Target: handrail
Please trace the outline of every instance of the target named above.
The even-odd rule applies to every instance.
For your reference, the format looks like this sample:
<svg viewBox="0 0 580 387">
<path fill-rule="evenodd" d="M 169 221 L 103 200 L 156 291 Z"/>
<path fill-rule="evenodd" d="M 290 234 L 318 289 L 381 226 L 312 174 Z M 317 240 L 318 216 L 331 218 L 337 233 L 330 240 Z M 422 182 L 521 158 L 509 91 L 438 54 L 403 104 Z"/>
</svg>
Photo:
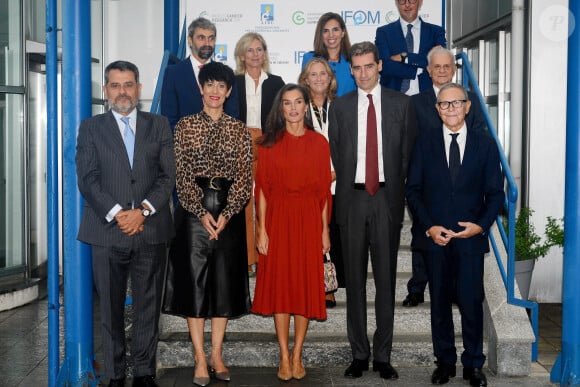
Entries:
<svg viewBox="0 0 580 387">
<path fill-rule="evenodd" d="M 159 74 L 153 96 L 152 103 L 150 108 L 150 112 L 153 113 L 160 114 L 160 106 L 161 90 L 163 83 L 165 72 L 168 65 L 176 63 L 184 59 L 185 58 L 186 36 L 186 19 L 184 19 L 183 25 L 180 37 L 180 41 L 178 49 L 177 56 L 173 55 L 169 50 L 165 50 L 162 58 Z"/>
<path fill-rule="evenodd" d="M 499 151 L 501 166 L 507 182 L 507 189 L 506 200 L 504 206 L 507 212 L 507 220 L 508 230 L 506 233 L 501 216 L 497 217 L 496 221 L 501 237 L 502 241 L 507 252 L 507 275 L 493 235 L 489 232 L 489 237 L 502 277 L 507 293 L 507 299 L 508 303 L 516 306 L 524 307 L 530 310 L 531 314 L 531 322 L 535 337 L 535 341 L 532 345 L 532 361 L 536 361 L 538 352 L 538 304 L 532 301 L 515 298 L 514 291 L 515 257 L 515 217 L 518 195 L 518 189 L 510 168 L 489 113 L 485 108 L 485 103 L 469 60 L 465 53 L 461 52 L 456 55 L 456 59 L 461 59 L 462 62 L 463 86 L 471 90 L 476 94 L 481 105 L 489 133 L 496 143 Z"/>
</svg>

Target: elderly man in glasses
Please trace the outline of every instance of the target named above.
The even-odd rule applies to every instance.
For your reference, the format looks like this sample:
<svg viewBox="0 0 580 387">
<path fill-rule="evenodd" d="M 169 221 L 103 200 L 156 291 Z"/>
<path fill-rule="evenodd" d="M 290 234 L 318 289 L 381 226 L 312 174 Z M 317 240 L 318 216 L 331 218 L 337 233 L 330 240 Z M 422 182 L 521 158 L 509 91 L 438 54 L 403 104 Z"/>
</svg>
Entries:
<svg viewBox="0 0 580 387">
<path fill-rule="evenodd" d="M 439 90 L 443 85 L 451 82 L 456 71 L 455 58 L 451 51 L 442 47 L 431 49 L 428 55 L 428 63 L 427 70 L 433 82 L 433 86 L 411 97 L 412 102 L 416 113 L 418 134 L 434 127 L 441 127 L 442 122 L 436 107 L 436 97 Z M 403 307 L 415 307 L 424 302 L 424 293 L 427 283 L 427 271 L 420 251 L 412 250 L 412 275 L 407 284 L 408 294 L 403 302 Z M 486 130 L 486 125 L 482 109 L 475 93 L 467 92 L 471 104 L 469 111 L 465 118 L 466 123 L 470 130 Z"/>
<path fill-rule="evenodd" d="M 380 82 L 382 86 L 402 92 L 408 95 L 413 95 L 431 87 L 431 80 L 426 70 L 427 64 L 427 54 L 432 48 L 446 45 L 445 31 L 442 27 L 425 22 L 417 15 L 424 0 L 395 0 L 400 16 L 399 20 L 378 28 L 376 32 L 375 43 L 378 49 L 383 65 Z"/>
<path fill-rule="evenodd" d="M 421 251 L 427 268 L 431 302 L 431 322 L 433 346 L 437 366 L 432 375 L 431 383 L 438 385 L 447 383 L 456 373 L 457 354 L 452 313 L 452 301 L 458 305 L 461 315 L 462 333 L 464 350 L 461 356 L 464 379 L 469 380 L 470 386 L 487 386 L 486 377 L 482 370 L 485 360 L 483 352 L 483 305 L 484 295 L 483 280 L 484 254 L 489 252 L 488 231 L 502 207 L 504 199 L 503 182 L 497 145 L 487 134 L 480 130 L 474 130 L 466 124 L 465 118 L 471 106 L 467 93 L 461 85 L 450 83 L 441 87 L 437 97 L 436 107 L 443 124 L 439 127 L 430 129 L 420 134 L 416 141 L 409 164 L 406 186 L 406 198 L 413 217 L 413 247 Z"/>
</svg>

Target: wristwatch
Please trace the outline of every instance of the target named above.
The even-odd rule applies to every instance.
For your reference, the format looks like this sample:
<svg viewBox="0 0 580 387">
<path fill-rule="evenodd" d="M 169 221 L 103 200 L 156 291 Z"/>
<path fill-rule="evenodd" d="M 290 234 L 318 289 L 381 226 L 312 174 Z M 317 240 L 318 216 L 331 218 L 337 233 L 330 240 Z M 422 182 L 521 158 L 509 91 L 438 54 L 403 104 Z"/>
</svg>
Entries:
<svg viewBox="0 0 580 387">
<path fill-rule="evenodd" d="M 406 52 L 401 52 L 400 57 L 401 55 L 401 63 L 405 63 L 406 60 L 408 56 L 408 53 Z"/>
<path fill-rule="evenodd" d="M 143 207 L 140 207 L 142 216 L 144 216 L 146 218 L 150 216 L 151 214 L 151 210 L 148 209 Z"/>
</svg>

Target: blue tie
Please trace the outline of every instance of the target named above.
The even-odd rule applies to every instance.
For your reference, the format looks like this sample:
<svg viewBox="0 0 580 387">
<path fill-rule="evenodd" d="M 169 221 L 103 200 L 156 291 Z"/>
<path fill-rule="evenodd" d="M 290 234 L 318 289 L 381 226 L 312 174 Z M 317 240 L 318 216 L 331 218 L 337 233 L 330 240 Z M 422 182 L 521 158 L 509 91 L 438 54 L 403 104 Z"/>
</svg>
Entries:
<svg viewBox="0 0 580 387">
<path fill-rule="evenodd" d="M 414 49 L 414 40 L 413 35 L 411 31 L 413 26 L 412 24 L 408 24 L 407 27 L 407 33 L 405 37 L 405 39 L 407 47 L 407 54 L 412 53 L 413 53 Z M 405 93 L 405 92 L 409 90 L 410 84 L 410 79 L 403 79 L 401 85 L 401 92 Z"/>
<path fill-rule="evenodd" d="M 133 164 L 134 148 L 135 139 L 135 135 L 129 124 L 130 117 L 121 117 L 121 121 L 125 124 L 124 131 L 124 143 L 126 148 L 129 161 L 132 169 Z"/>
</svg>

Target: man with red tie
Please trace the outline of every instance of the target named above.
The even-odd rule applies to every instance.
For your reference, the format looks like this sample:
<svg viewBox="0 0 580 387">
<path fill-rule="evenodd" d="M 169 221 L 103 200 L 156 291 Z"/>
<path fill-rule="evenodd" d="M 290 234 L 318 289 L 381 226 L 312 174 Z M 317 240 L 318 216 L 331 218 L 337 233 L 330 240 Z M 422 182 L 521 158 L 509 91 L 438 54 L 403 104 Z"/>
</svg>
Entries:
<svg viewBox="0 0 580 387">
<path fill-rule="evenodd" d="M 346 279 L 347 305 L 347 331 L 353 358 L 351 365 L 344 371 L 347 377 L 359 377 L 369 368 L 370 346 L 367 336 L 367 313 L 366 286 L 369 249 L 376 292 L 375 304 L 377 328 L 373 340 L 373 367 L 384 379 L 398 379 L 397 371 L 389 364 L 392 345 L 397 254 L 404 211 L 404 187 L 408 159 L 415 132 L 415 113 L 408 97 L 400 93 L 380 86 L 379 76 L 382 66 L 376 46 L 370 42 L 353 44 L 350 51 L 351 70 L 357 85 L 356 90 L 334 100 L 330 108 L 329 135 L 332 159 L 336 173 L 336 213 L 342 241 Z"/>
</svg>

